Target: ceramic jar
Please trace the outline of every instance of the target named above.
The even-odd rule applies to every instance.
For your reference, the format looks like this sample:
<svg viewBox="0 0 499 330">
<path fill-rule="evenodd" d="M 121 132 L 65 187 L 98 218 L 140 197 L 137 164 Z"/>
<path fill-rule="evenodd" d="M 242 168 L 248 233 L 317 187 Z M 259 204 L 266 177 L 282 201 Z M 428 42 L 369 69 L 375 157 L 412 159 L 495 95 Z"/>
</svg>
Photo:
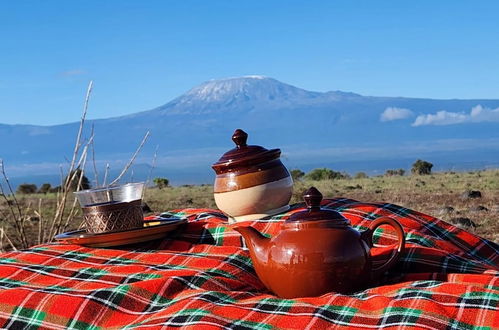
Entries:
<svg viewBox="0 0 499 330">
<path fill-rule="evenodd" d="M 236 145 L 234 149 L 227 151 L 212 167 L 216 174 L 214 186 L 214 197 L 218 208 L 223 212 L 228 215 L 231 222 L 254 220 L 283 212 L 290 208 L 288 204 L 292 194 L 293 182 L 289 172 L 280 160 L 281 149 L 268 150 L 260 146 L 247 145 L 248 134 L 238 128 L 233 134 L 232 139 Z"/>
</svg>

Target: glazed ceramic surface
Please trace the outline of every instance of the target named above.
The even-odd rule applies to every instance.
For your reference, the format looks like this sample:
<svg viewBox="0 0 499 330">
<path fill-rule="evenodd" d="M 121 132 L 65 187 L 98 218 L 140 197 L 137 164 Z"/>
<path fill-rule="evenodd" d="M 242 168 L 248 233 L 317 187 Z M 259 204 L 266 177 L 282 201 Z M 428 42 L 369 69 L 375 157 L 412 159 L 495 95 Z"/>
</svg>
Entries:
<svg viewBox="0 0 499 330">
<path fill-rule="evenodd" d="M 221 211 L 228 215 L 231 220 L 236 221 L 252 220 L 283 212 L 289 208 L 288 204 L 291 197 L 293 185 L 292 178 L 280 159 L 280 149 L 266 149 L 260 146 L 247 145 L 247 134 L 238 128 L 231 137 L 237 146 L 223 155 L 218 162 L 212 166 L 216 174 L 214 186 L 214 195 L 217 206 Z"/>
<path fill-rule="evenodd" d="M 350 293 L 374 283 L 377 278 L 397 261 L 405 245 L 405 238 L 402 227 L 395 219 L 383 217 L 374 220 L 366 231 L 360 232 L 352 228 L 348 220 L 337 212 L 320 208 L 322 196 L 317 189 L 311 188 L 305 193 L 304 198 L 308 207 L 306 211 L 296 213 L 283 223 L 281 232 L 273 238 L 267 238 L 251 227 L 236 226 L 235 230 L 241 233 L 246 242 L 257 274 L 266 287 L 281 298 L 313 297 L 329 292 Z M 384 224 L 392 226 L 395 230 L 398 238 L 398 243 L 389 259 L 381 265 L 374 267 L 372 261 L 370 250 L 372 246 L 372 236 L 375 229 Z"/>
<path fill-rule="evenodd" d="M 289 207 L 288 203 L 291 197 L 293 182 L 290 176 L 279 180 L 251 187 L 238 190 L 219 193 L 214 194 L 216 204 L 220 210 L 229 215 L 236 221 L 242 221 L 256 219 L 287 211 Z"/>
</svg>

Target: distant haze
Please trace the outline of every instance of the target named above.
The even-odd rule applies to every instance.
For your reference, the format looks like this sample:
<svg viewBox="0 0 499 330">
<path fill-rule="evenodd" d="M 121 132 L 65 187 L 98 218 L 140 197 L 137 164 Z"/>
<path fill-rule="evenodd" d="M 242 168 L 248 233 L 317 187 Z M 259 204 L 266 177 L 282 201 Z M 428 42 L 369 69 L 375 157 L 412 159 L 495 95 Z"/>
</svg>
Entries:
<svg viewBox="0 0 499 330">
<path fill-rule="evenodd" d="M 362 171 L 372 174 L 379 174 L 390 168 L 409 168 L 418 157 L 435 163 L 435 169 L 478 169 L 499 166 L 499 100 L 440 100 L 416 98 L 363 96 L 355 93 L 336 91 L 322 93 L 309 91 L 263 76 L 247 76 L 209 81 L 165 104 L 154 109 L 120 117 L 87 121 L 84 134 L 88 139 L 91 125 L 95 130 L 95 149 L 98 171 L 103 175 L 105 164 L 109 162 L 114 176 L 123 167 L 148 129 L 151 136 L 135 163 L 135 169 L 126 176 L 124 180 L 142 180 L 149 175 L 153 156 L 157 148 L 157 157 L 152 176 L 165 176 L 174 184 L 210 183 L 213 179 L 211 165 L 226 151 L 234 147 L 230 138 L 235 128 L 243 128 L 249 135 L 248 143 L 261 145 L 268 148 L 281 148 L 283 161 L 290 168 L 309 170 L 315 167 L 327 167 L 352 173 Z M 64 167 L 71 155 L 78 126 L 78 122 L 54 126 L 14 125 L 0 124 L 0 157 L 4 160 L 8 174 L 15 184 L 25 182 L 58 184 L 60 167 Z M 93 180 L 93 172 L 86 175 Z"/>
</svg>

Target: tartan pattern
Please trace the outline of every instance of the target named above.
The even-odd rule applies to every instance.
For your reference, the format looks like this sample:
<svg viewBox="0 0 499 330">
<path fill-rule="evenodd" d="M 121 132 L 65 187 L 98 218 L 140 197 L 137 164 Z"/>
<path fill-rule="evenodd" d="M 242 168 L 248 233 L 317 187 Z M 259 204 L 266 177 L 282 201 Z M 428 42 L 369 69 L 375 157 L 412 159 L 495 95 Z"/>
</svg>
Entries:
<svg viewBox="0 0 499 330">
<path fill-rule="evenodd" d="M 23 251 L 0 254 L 0 328 L 44 328 L 61 329 L 138 328 L 149 329 L 162 327 L 264 329 L 274 328 L 295 329 L 339 327 L 378 329 L 394 327 L 440 329 L 499 329 L 499 246 L 433 217 L 391 204 L 362 203 L 347 199 L 323 200 L 323 206 L 341 212 L 359 230 L 365 229 L 374 218 L 387 215 L 395 218 L 403 225 L 407 240 L 407 248 L 397 265 L 385 274 L 380 285 L 348 295 L 329 293 L 315 298 L 279 299 L 268 292 L 254 273 L 251 261 L 239 235 L 219 211 L 208 209 L 185 209 L 168 212 L 161 215 L 188 217 L 189 223 L 179 236 L 125 247 L 102 249 L 94 249 L 75 245 L 45 244 Z M 296 204 L 286 214 L 248 223 L 270 237 L 279 231 L 281 221 L 302 208 L 304 204 Z M 373 240 L 381 245 L 393 244 L 396 236 L 389 230 L 379 230 Z M 386 258 L 388 249 L 381 247 L 371 250 L 377 261 Z"/>
</svg>

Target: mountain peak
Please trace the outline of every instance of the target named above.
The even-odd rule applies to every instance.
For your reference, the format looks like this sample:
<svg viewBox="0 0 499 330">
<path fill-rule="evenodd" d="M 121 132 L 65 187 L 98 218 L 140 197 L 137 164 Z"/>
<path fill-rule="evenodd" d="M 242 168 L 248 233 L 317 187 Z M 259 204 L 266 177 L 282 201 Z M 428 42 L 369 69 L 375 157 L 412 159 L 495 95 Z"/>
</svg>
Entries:
<svg viewBox="0 0 499 330">
<path fill-rule="evenodd" d="M 246 76 L 209 80 L 193 88 L 181 96 L 159 108 L 160 114 L 204 114 L 222 112 L 246 112 L 255 109 L 262 111 L 266 109 L 276 109 L 284 107 L 290 107 L 314 105 L 325 102 L 341 99 L 343 95 L 331 93 L 312 92 L 290 85 L 269 77 L 258 75 L 250 75 Z"/>
<path fill-rule="evenodd" d="M 245 112 L 254 109 L 264 109 L 280 107 L 285 104 L 296 103 L 300 103 L 304 100 L 315 98 L 322 93 L 311 92 L 289 85 L 272 78 L 259 75 L 250 75 L 247 76 L 210 80 L 195 87 L 179 97 L 161 107 L 157 108 L 161 114 L 204 114 L 229 111 Z"/>
<path fill-rule="evenodd" d="M 255 79 L 271 79 L 273 78 L 265 77 L 267 76 L 257 75 L 245 75 L 247 76 L 243 76 L 240 78 Z"/>
<path fill-rule="evenodd" d="M 192 101 L 193 99 L 206 102 L 224 102 L 240 100 L 249 101 L 266 101 L 280 99 L 288 99 L 298 96 L 302 97 L 309 92 L 301 89 L 281 82 L 275 79 L 258 75 L 248 75 L 250 76 L 234 77 L 207 81 L 187 92 L 183 97 L 187 97 Z"/>
</svg>

